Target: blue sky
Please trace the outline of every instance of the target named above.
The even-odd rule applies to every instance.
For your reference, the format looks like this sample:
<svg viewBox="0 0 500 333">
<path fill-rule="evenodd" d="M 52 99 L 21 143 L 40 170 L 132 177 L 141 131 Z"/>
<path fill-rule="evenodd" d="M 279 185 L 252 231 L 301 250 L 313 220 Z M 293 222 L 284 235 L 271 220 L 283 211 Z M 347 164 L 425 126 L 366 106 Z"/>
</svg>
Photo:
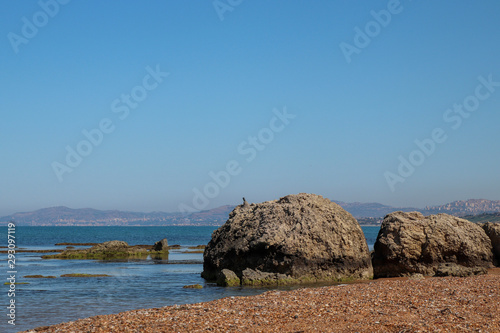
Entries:
<svg viewBox="0 0 500 333">
<path fill-rule="evenodd" d="M 497 1 L 356 1 L 147 1 L 39 1 L 2 2 L 0 13 L 0 141 L 0 215 L 58 205 L 139 211 L 170 211 L 206 209 L 240 202 L 243 195 L 251 202 L 271 200 L 290 193 L 309 192 L 342 201 L 376 202 L 396 206 L 425 206 L 472 198 L 500 199 L 499 155 L 500 130 L 500 53 L 498 16 L 500 5 Z M 80 155 L 71 166 L 67 163 L 68 147 Z M 459 113 L 453 106 L 466 103 L 468 109 Z M 94 145 L 82 132 L 94 133 Z M 414 140 L 428 144 L 420 149 Z M 99 128 L 103 120 L 108 134 Z M 433 138 L 436 128 L 442 135 Z"/>
</svg>

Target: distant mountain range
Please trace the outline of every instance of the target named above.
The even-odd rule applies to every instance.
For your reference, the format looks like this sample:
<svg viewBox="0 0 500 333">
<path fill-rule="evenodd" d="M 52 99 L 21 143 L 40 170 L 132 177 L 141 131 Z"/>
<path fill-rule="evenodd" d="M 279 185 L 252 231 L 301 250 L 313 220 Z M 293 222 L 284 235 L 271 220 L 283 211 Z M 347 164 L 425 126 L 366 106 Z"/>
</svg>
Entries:
<svg viewBox="0 0 500 333">
<path fill-rule="evenodd" d="M 227 219 L 234 206 L 227 205 L 212 209 L 189 214 L 157 212 L 144 213 L 113 210 L 98 210 L 89 208 L 79 209 L 72 209 L 65 206 L 46 208 L 30 212 L 17 213 L 0 218 L 0 226 L 13 220 L 18 225 L 49 226 L 142 226 L 189 225 L 210 225 L 217 226 L 223 224 Z M 393 207 L 375 203 L 348 203 L 335 201 L 359 220 L 360 224 L 378 225 L 382 218 L 389 213 L 396 211 L 420 211 L 425 215 L 443 213 L 458 216 L 473 216 L 481 214 L 500 212 L 500 201 L 493 201 L 482 199 L 473 199 L 465 201 L 457 201 L 440 206 L 426 207 L 422 209 L 411 207 Z"/>
<path fill-rule="evenodd" d="M 229 213 L 235 206 L 224 206 L 209 210 L 188 214 L 177 213 L 155 212 L 146 213 L 140 212 L 133 212 L 113 210 L 98 210 L 89 208 L 79 209 L 73 209 L 62 206 L 56 207 L 46 208 L 30 212 L 16 213 L 12 215 L 0 218 L 0 225 L 3 225 L 9 221 L 15 221 L 17 225 L 48 226 L 152 226 L 175 225 L 221 225 L 227 220 Z"/>
</svg>

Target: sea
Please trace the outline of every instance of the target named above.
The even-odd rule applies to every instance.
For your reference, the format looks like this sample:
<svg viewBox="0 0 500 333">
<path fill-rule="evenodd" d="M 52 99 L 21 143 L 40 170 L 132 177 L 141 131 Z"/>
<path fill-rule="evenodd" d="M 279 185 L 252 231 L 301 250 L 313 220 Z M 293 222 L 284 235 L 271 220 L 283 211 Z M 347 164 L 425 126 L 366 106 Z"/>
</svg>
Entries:
<svg viewBox="0 0 500 333">
<path fill-rule="evenodd" d="M 212 232 L 218 228 L 213 226 L 109 227 L 48 227 L 16 226 L 14 235 L 17 250 L 63 250 L 67 247 L 56 243 L 100 243 L 112 240 L 126 241 L 130 245 L 146 244 L 151 245 L 166 237 L 169 245 L 180 244 L 180 249 L 170 251 L 168 258 L 158 259 L 153 258 L 124 260 L 76 260 L 42 259 L 42 255 L 53 253 L 35 253 L 17 252 L 15 256 L 15 266 L 9 268 L 8 254 L 1 253 L 2 264 L 0 270 L 2 278 L 1 290 L 0 332 L 17 332 L 98 315 L 117 313 L 134 309 L 157 308 L 167 306 L 203 302 L 230 296 L 240 296 L 260 294 L 271 288 L 229 287 L 220 287 L 201 278 L 203 254 L 199 253 L 185 253 L 191 251 L 190 247 L 207 244 L 210 240 Z M 370 249 L 372 250 L 380 227 L 362 227 Z M 1 226 L 0 231 L 0 250 L 6 251 L 8 244 L 8 228 Z M 111 276 L 86 278 L 68 277 L 61 277 L 61 275 L 74 273 L 97 274 L 106 274 Z M 202 284 L 202 289 L 183 289 L 183 285 Z M 8 280 L 13 275 L 16 282 L 14 296 Z M 26 278 L 27 275 L 55 276 L 57 278 Z M 15 300 L 15 321 L 8 315 L 12 315 L 12 300 Z M 297 288 L 299 286 L 278 288 L 283 289 Z"/>
</svg>

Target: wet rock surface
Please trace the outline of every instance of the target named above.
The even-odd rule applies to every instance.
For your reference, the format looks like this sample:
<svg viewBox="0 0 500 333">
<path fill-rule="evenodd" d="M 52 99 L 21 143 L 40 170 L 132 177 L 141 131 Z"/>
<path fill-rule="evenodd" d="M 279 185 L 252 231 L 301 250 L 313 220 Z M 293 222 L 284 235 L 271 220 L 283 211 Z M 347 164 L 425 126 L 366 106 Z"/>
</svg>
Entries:
<svg viewBox="0 0 500 333">
<path fill-rule="evenodd" d="M 202 275 L 205 279 L 214 281 L 218 278 L 223 269 L 231 270 L 240 280 L 242 284 L 258 285 L 260 280 L 262 284 L 277 284 L 367 278 L 371 278 L 373 273 L 367 244 L 359 224 L 353 216 L 336 204 L 318 195 L 310 194 L 287 195 L 277 200 L 254 204 L 245 203 L 235 208 L 230 214 L 226 223 L 212 234 L 212 238 L 204 251 L 204 269 Z"/>
</svg>

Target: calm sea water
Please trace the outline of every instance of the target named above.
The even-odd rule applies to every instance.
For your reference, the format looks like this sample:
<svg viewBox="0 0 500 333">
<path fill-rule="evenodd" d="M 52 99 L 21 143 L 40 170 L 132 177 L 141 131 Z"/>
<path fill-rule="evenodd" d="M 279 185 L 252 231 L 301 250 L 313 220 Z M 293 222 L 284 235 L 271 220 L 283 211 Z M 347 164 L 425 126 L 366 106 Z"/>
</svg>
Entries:
<svg viewBox="0 0 500 333">
<path fill-rule="evenodd" d="M 170 305 L 202 302 L 229 296 L 238 296 L 258 294 L 268 290 L 263 288 L 225 288 L 206 283 L 200 276 L 202 269 L 202 254 L 183 253 L 189 246 L 206 245 L 216 227 L 178 227 L 174 226 L 162 227 L 25 227 L 17 226 L 16 231 L 16 243 L 19 248 L 30 250 L 62 249 L 66 246 L 54 246 L 62 242 L 81 243 L 90 242 L 99 243 L 111 240 L 123 240 L 131 245 L 150 244 L 167 237 L 169 245 L 178 244 L 184 247 L 180 250 L 172 250 L 168 259 L 157 260 L 153 259 L 109 261 L 85 260 L 51 260 L 41 259 L 42 253 L 20 253 L 16 255 L 16 282 L 28 282 L 29 284 L 16 285 L 16 326 L 8 325 L 7 308 L 10 299 L 8 295 L 9 286 L 2 284 L 0 332 L 15 332 L 96 315 L 116 313 L 134 309 L 161 307 Z M 372 250 L 379 229 L 378 227 L 362 227 L 368 244 Z M 82 278 L 64 278 L 59 276 L 69 273 L 108 274 L 112 277 Z M 3 263 L 0 274 L 4 283 L 8 277 L 7 254 L 0 254 Z M 0 227 L 0 246 L 7 246 L 7 227 Z M 56 279 L 30 279 L 23 276 L 34 275 L 56 276 Z M 185 289 L 181 287 L 191 284 L 202 284 L 204 289 Z"/>
</svg>

